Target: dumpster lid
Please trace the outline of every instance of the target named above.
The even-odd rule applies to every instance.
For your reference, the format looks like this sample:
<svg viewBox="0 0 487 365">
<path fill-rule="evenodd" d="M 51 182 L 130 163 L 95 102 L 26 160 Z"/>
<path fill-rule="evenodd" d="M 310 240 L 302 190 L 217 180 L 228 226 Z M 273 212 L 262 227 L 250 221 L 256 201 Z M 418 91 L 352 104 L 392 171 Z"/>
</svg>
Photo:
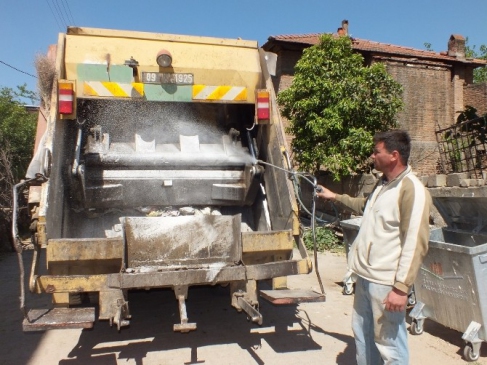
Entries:
<svg viewBox="0 0 487 365">
<path fill-rule="evenodd" d="M 449 227 L 456 229 L 475 232 L 487 232 L 487 197 L 463 196 L 435 196 L 432 194 L 433 203 Z"/>
</svg>

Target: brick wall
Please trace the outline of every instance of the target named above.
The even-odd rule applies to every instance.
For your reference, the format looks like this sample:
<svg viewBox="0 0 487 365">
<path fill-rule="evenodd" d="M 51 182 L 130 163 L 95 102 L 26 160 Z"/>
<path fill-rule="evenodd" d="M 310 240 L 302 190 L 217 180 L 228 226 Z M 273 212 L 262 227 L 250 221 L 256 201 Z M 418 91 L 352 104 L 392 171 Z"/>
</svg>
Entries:
<svg viewBox="0 0 487 365">
<path fill-rule="evenodd" d="M 414 171 L 420 175 L 436 174 L 440 156 L 438 152 L 435 131 L 439 128 L 445 128 L 454 123 L 454 109 L 453 105 L 454 91 L 451 79 L 451 70 L 445 67 L 427 67 L 423 65 L 414 65 L 401 63 L 387 62 L 386 66 L 387 70 L 392 77 L 403 86 L 403 93 L 404 109 L 398 116 L 399 126 L 410 133 L 413 143 L 410 161 Z"/>
<path fill-rule="evenodd" d="M 283 50 L 278 54 L 277 69 L 279 74 L 294 75 L 294 68 L 296 64 L 302 55 L 302 51 L 298 50 Z"/>
<path fill-rule="evenodd" d="M 465 88 L 464 105 L 474 106 L 477 110 L 477 115 L 481 116 L 487 113 L 487 82 L 484 83 L 472 84 L 466 86 Z"/>
<path fill-rule="evenodd" d="M 413 66 L 402 63 L 387 62 L 387 70 L 396 81 L 403 85 L 403 97 L 405 108 L 398 116 L 399 127 L 408 130 L 413 141 L 410 162 L 415 172 L 419 175 L 428 175 L 437 173 L 440 160 L 437 145 L 435 131 L 438 127 L 445 128 L 454 123 L 453 90 L 450 70 L 445 67 L 426 68 L 420 65 Z M 286 90 L 292 83 L 293 78 L 292 74 L 288 73 L 292 63 L 300 57 L 296 57 L 297 52 L 286 52 L 287 57 L 280 56 L 283 68 L 274 81 L 277 91 Z M 288 135 L 287 139 L 290 146 L 293 137 Z M 288 127 L 288 122 L 283 118 L 284 125 Z"/>
</svg>

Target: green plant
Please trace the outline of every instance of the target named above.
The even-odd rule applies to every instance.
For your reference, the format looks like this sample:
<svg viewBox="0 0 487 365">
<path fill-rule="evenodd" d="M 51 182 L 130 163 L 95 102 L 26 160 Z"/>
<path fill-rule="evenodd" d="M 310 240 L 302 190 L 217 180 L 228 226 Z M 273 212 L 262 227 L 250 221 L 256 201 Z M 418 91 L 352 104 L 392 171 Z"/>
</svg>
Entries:
<svg viewBox="0 0 487 365">
<path fill-rule="evenodd" d="M 344 246 L 341 238 L 331 229 L 327 227 L 316 227 L 315 229 L 316 243 L 317 251 L 320 252 L 328 251 L 335 252 L 344 252 Z M 306 248 L 311 251 L 314 250 L 314 245 L 312 229 L 308 228 L 304 231 L 303 237 L 304 243 Z"/>
<path fill-rule="evenodd" d="M 476 45 L 470 46 L 468 36 L 466 39 L 466 45 L 465 56 L 468 58 L 475 58 L 480 59 L 487 60 L 487 45 L 481 44 L 477 51 Z M 474 69 L 473 73 L 473 77 L 474 83 L 480 83 L 487 82 L 487 66 L 482 66 L 484 67 L 479 67 Z"/>
<path fill-rule="evenodd" d="M 402 88 L 387 72 L 384 64 L 376 63 L 365 67 L 363 57 L 353 51 L 351 38 L 345 37 L 336 38 L 330 35 L 323 35 L 318 44 L 304 50 L 303 55 L 296 65 L 292 85 L 279 93 L 278 100 L 282 113 L 290 122 L 289 133 L 293 135 L 292 147 L 296 161 L 299 165 L 301 170 L 313 173 L 323 168 L 332 173 L 336 180 L 351 174 L 368 170 L 369 166 L 367 162 L 373 145 L 372 138 L 375 133 L 396 127 L 396 115 L 404 105 L 401 98 Z"/>
<path fill-rule="evenodd" d="M 11 208 L 13 196 L 12 187 L 24 177 L 33 153 L 36 128 L 37 115 L 29 113 L 20 100 L 26 98 L 30 99 L 34 98 L 34 94 L 26 90 L 25 86 L 19 86 L 16 91 L 9 88 L 0 88 L 0 209 L 0 249 L 6 248 L 10 249 L 10 242 L 11 213 Z"/>
</svg>

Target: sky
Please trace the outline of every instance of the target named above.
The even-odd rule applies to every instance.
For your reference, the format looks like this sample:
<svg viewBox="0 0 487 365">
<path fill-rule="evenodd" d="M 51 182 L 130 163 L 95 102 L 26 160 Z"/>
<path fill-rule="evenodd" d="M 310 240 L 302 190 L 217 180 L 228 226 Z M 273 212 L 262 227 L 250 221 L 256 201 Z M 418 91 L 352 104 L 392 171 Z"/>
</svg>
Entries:
<svg viewBox="0 0 487 365">
<path fill-rule="evenodd" d="M 290 34 L 334 33 L 345 18 L 349 23 L 349 33 L 352 37 L 424 50 L 427 42 L 436 52 L 445 51 L 451 34 L 458 34 L 468 38 L 468 44 L 477 48 L 487 43 L 487 0 L 303 0 L 299 1 L 283 0 L 158 0 L 0 0 L 0 88 L 7 87 L 14 89 L 19 85 L 26 84 L 29 90 L 38 91 L 34 62 L 37 55 L 46 53 L 49 45 L 57 42 L 58 33 L 65 32 L 68 26 L 130 30 L 189 35 L 256 40 L 261 47 L 270 36 Z"/>
</svg>

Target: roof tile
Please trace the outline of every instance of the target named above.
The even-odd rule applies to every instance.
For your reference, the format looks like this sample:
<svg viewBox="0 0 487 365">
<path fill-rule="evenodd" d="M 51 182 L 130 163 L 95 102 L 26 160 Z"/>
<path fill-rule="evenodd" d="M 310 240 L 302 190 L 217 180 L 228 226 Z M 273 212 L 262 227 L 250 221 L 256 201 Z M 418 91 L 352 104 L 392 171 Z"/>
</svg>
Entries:
<svg viewBox="0 0 487 365">
<path fill-rule="evenodd" d="M 444 52 L 436 52 L 425 50 L 421 50 L 408 47 L 389 44 L 355 38 L 352 38 L 352 48 L 359 51 L 366 51 L 399 56 L 414 57 L 424 59 L 461 62 L 465 62 L 482 65 L 486 65 L 487 61 L 479 59 L 472 59 L 460 60 L 455 57 L 449 56 Z M 269 41 L 275 40 L 276 41 L 313 45 L 318 44 L 320 37 L 324 34 L 320 33 L 312 33 L 310 34 L 278 35 L 269 37 Z"/>
</svg>

